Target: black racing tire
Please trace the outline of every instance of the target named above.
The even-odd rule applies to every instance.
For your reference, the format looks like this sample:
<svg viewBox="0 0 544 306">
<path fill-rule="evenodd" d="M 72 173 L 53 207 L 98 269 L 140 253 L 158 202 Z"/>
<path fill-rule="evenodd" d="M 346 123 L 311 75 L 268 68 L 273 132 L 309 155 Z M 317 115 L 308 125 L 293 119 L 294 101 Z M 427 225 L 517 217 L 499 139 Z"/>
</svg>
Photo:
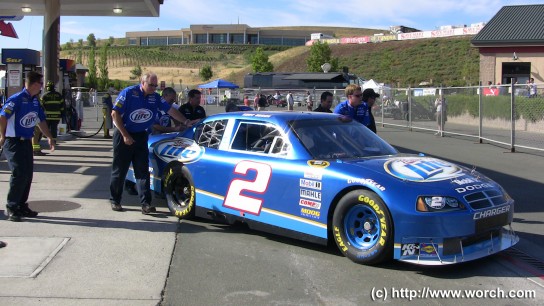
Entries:
<svg viewBox="0 0 544 306">
<path fill-rule="evenodd" d="M 190 219 L 194 217 L 195 213 L 195 189 L 193 180 L 188 169 L 181 164 L 177 163 L 167 167 L 163 174 L 163 188 L 169 209 L 173 215 L 181 219 Z"/>
<path fill-rule="evenodd" d="M 342 197 L 335 208 L 332 220 L 332 234 L 337 246 L 343 255 L 356 263 L 370 265 L 382 263 L 392 258 L 394 237 L 392 218 L 387 207 L 378 195 L 373 192 L 366 190 L 354 190 Z"/>
</svg>

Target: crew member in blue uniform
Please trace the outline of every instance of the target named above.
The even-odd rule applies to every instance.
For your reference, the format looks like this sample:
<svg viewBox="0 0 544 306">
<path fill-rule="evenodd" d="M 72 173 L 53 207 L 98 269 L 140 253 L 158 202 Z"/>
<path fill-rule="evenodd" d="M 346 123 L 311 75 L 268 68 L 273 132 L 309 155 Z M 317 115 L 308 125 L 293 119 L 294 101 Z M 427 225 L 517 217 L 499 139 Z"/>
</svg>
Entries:
<svg viewBox="0 0 544 306">
<path fill-rule="evenodd" d="M 181 112 L 186 118 L 190 120 L 190 125 L 193 125 L 198 122 L 202 119 L 206 118 L 206 113 L 204 109 L 200 104 L 201 97 L 201 93 L 198 89 L 193 89 L 188 92 L 188 102 L 184 104 L 179 107 L 179 112 Z"/>
<path fill-rule="evenodd" d="M 34 133 L 34 128 L 37 124 L 43 134 L 47 136 L 51 152 L 55 149 L 54 141 L 46 122 L 46 117 L 38 97 L 43 85 L 43 75 L 37 72 L 29 71 L 26 75 L 25 88 L 8 99 L 0 112 L 0 145 L 3 149 L 5 155 L 10 169 L 12 173 L 10 179 L 9 189 L 7 195 L 6 215 L 8 216 L 8 220 L 17 222 L 21 221 L 21 217 L 36 217 L 38 213 L 30 209 L 27 202 L 31 186 L 33 175 L 33 153 L 31 140 Z"/>
<path fill-rule="evenodd" d="M 148 163 L 148 130 L 152 125 L 159 110 L 165 111 L 175 119 L 190 126 L 189 120 L 165 101 L 161 101 L 160 95 L 155 92 L 158 85 L 157 75 L 153 73 L 147 73 L 142 76 L 140 84 L 125 88 L 118 96 L 112 110 L 112 119 L 117 128 L 114 132 L 113 139 L 113 151 L 112 172 L 110 182 L 110 200 L 112 211 L 122 211 L 121 201 L 125 178 L 131 163 L 133 165 L 137 191 L 139 196 L 143 214 L 148 214 L 157 211 L 151 205 L 150 178 Z"/>
<path fill-rule="evenodd" d="M 360 86 L 353 84 L 349 84 L 345 90 L 345 95 L 349 99 L 335 106 L 334 113 L 343 115 L 344 120 L 354 120 L 361 123 L 376 133 L 376 126 L 371 112 L 371 108 L 374 103 L 376 97 L 379 97 L 379 94 L 375 93 L 373 89 L 366 89 L 363 93 Z"/>
</svg>

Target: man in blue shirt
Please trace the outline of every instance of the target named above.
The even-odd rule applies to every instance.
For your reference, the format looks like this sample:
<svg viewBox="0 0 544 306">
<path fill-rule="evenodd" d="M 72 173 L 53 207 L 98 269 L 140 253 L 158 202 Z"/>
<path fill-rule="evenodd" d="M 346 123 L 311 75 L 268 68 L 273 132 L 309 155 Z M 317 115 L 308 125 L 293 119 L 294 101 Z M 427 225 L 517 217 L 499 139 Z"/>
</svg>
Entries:
<svg viewBox="0 0 544 306">
<path fill-rule="evenodd" d="M 12 173 L 10 180 L 10 186 L 7 196 L 6 215 L 8 216 L 8 220 L 16 222 L 21 221 L 21 217 L 36 217 L 38 213 L 30 209 L 27 202 L 33 177 L 33 154 L 31 140 L 34 133 L 34 128 L 37 124 L 43 134 L 47 137 L 52 152 L 55 148 L 53 137 L 47 126 L 45 114 L 38 98 L 38 95 L 41 90 L 43 83 L 43 75 L 37 72 L 30 71 L 26 73 L 26 80 L 25 87 L 22 91 L 15 94 L 7 100 L 0 113 L 0 146 L 4 152 L 10 169 Z"/>
<path fill-rule="evenodd" d="M 132 162 L 137 190 L 139 196 L 143 214 L 148 214 L 157 210 L 151 206 L 150 177 L 148 163 L 148 130 L 154 122 L 155 117 L 159 111 L 164 111 L 175 119 L 188 125 L 189 120 L 165 101 L 162 101 L 160 95 L 155 92 L 158 85 L 157 75 L 153 73 L 147 73 L 142 76 L 140 84 L 128 87 L 120 92 L 113 107 L 112 114 L 113 122 L 117 128 L 114 132 L 113 139 L 113 151 L 112 172 L 110 182 L 110 203 L 113 211 L 124 211 L 120 203 L 126 175 Z"/>
<path fill-rule="evenodd" d="M 354 120 L 361 123 L 376 133 L 376 128 L 373 116 L 371 112 L 371 109 L 374 103 L 376 97 L 379 97 L 379 94 L 375 93 L 373 89 L 366 89 L 363 93 L 360 86 L 353 84 L 346 86 L 345 93 L 348 100 L 347 100 L 337 105 L 334 110 L 334 113 L 341 114 L 347 120 Z"/>
</svg>

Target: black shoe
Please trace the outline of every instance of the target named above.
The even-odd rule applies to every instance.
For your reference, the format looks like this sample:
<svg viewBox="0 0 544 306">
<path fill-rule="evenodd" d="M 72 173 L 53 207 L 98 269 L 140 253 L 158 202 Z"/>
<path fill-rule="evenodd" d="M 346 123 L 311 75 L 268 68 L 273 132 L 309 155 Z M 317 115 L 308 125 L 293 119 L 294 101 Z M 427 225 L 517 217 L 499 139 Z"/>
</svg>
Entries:
<svg viewBox="0 0 544 306">
<path fill-rule="evenodd" d="M 125 184 L 125 191 L 130 195 L 138 195 L 138 193 L 134 183 L 130 181 L 126 181 Z"/>
<path fill-rule="evenodd" d="M 0 242 L 0 248 L 2 248 L 6 246 L 8 245 L 5 243 L 6 242 L 0 241 Z"/>
<path fill-rule="evenodd" d="M 21 221 L 21 215 L 18 208 L 17 209 L 13 209 L 8 207 L 6 207 L 5 215 L 9 218 L 7 218 L 8 221 L 19 222 Z"/>
<path fill-rule="evenodd" d="M 102 138 L 107 139 L 112 139 L 113 137 L 109 135 L 106 135 Z"/>
<path fill-rule="evenodd" d="M 41 151 L 34 151 L 33 154 L 35 156 L 46 156 L 47 154 Z"/>
<path fill-rule="evenodd" d="M 113 203 L 112 201 L 111 206 L 112 210 L 115 211 L 123 211 L 123 209 L 121 205 L 117 203 Z"/>
<path fill-rule="evenodd" d="M 154 213 L 156 212 L 156 208 L 149 205 L 149 204 L 146 204 L 142 205 L 142 210 L 141 208 L 142 214 L 146 215 L 150 213 Z"/>
<path fill-rule="evenodd" d="M 36 217 L 38 216 L 38 212 L 34 211 L 29 208 L 28 203 L 26 203 L 21 207 L 20 211 L 20 215 L 23 217 L 29 217 L 31 218 Z"/>
</svg>

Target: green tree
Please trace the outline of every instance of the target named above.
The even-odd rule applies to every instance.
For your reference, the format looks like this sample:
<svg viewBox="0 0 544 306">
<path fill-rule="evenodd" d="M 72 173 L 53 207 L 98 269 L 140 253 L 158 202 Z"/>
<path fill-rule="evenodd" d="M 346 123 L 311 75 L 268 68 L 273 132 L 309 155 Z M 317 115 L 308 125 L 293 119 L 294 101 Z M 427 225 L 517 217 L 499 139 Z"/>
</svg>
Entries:
<svg viewBox="0 0 544 306">
<path fill-rule="evenodd" d="M 202 81 L 206 81 L 210 79 L 213 75 L 213 73 L 212 69 L 210 65 L 206 65 L 202 67 L 199 72 L 199 75 Z"/>
<path fill-rule="evenodd" d="M 70 39 L 65 45 L 65 49 L 68 50 L 72 49 L 73 47 L 74 42 L 73 39 Z"/>
<path fill-rule="evenodd" d="M 269 61 L 269 57 L 265 54 L 263 49 L 262 47 L 258 47 L 255 51 L 255 52 L 251 57 L 251 62 L 252 68 L 254 72 L 272 72 L 274 68 L 272 63 Z"/>
<path fill-rule="evenodd" d="M 108 66 L 107 62 L 108 58 L 108 47 L 106 44 L 101 47 L 100 53 L 99 64 L 100 77 L 99 80 L 99 89 L 102 90 L 106 90 L 110 81 L 109 79 Z"/>
<path fill-rule="evenodd" d="M 96 47 L 96 39 L 94 34 L 92 33 L 90 33 L 87 38 L 88 45 L 91 47 Z"/>
<path fill-rule="evenodd" d="M 131 75 L 128 77 L 132 80 L 139 80 L 142 75 L 142 69 L 140 65 L 138 65 L 135 67 L 130 71 Z"/>
<path fill-rule="evenodd" d="M 111 36 L 108 38 L 108 42 L 111 47 L 113 45 L 115 41 L 113 36 Z"/>
<path fill-rule="evenodd" d="M 89 77 L 88 75 L 89 82 L 88 86 L 92 88 L 97 88 L 97 74 L 95 58 L 95 48 L 91 47 L 89 54 L 88 69 L 89 67 Z"/>
<path fill-rule="evenodd" d="M 79 39 L 78 42 L 78 51 L 76 59 L 76 63 L 78 63 L 82 64 L 83 46 L 83 39 Z"/>
<path fill-rule="evenodd" d="M 338 59 L 332 59 L 332 51 L 327 43 L 315 42 L 310 48 L 310 54 L 307 59 L 307 66 L 309 72 L 321 72 L 322 70 L 321 66 L 325 63 L 331 64 L 331 72 L 338 71 Z"/>
</svg>

